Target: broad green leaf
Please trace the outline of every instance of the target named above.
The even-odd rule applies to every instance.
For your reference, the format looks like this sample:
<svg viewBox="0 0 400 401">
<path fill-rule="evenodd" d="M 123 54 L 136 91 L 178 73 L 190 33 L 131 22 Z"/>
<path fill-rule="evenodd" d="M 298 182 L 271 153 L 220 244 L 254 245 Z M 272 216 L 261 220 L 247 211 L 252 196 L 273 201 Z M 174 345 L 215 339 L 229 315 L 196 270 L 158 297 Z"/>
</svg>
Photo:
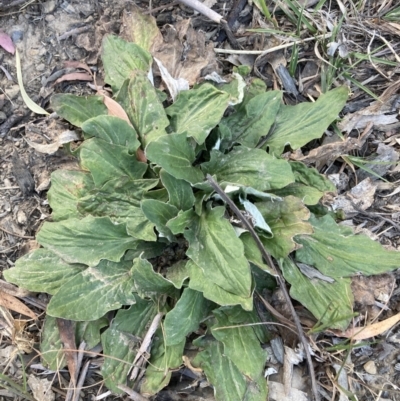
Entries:
<svg viewBox="0 0 400 401">
<path fill-rule="evenodd" d="M 91 266 L 97 265 L 101 259 L 107 259 L 116 262 L 118 262 L 127 249 L 135 249 L 137 240 L 127 234 L 125 224 L 115 224 L 107 217 L 96 217 L 88 216 L 80 220 L 76 219 L 70 219 L 59 222 L 45 222 L 37 236 L 37 241 L 46 248 L 52 251 L 66 261 L 70 263 L 82 263 Z"/>
<path fill-rule="evenodd" d="M 147 169 L 147 164 L 137 161 L 135 156 L 130 155 L 127 148 L 122 146 L 110 144 L 100 139 L 92 138 L 83 142 L 79 149 L 79 155 L 82 168 L 90 171 L 96 186 L 100 186 L 108 181 L 124 175 L 134 179 L 141 179 Z"/>
<path fill-rule="evenodd" d="M 293 195 L 303 200 L 306 205 L 313 205 L 317 204 L 326 191 L 335 192 L 336 189 L 333 183 L 314 168 L 307 167 L 304 163 L 298 162 L 289 162 L 295 177 L 295 183 L 290 184 L 284 188 L 275 190 L 274 193 L 280 196 L 284 196 Z"/>
<path fill-rule="evenodd" d="M 25 255 L 16 261 L 15 266 L 10 269 L 2 271 L 6 280 L 15 284 L 22 288 L 35 292 L 45 292 L 49 294 L 54 294 L 67 282 L 87 267 L 83 265 L 71 264 L 66 262 L 52 252 L 42 248 L 33 251 Z"/>
<path fill-rule="evenodd" d="M 244 255 L 244 247 L 228 220 L 223 217 L 225 212 L 225 207 L 216 207 L 195 218 L 190 228 L 183 234 L 190 244 L 186 254 L 202 269 L 208 280 L 233 294 L 246 298 L 250 296 L 251 292 L 251 276 L 249 264 Z"/>
<path fill-rule="evenodd" d="M 165 344 L 168 346 L 179 344 L 186 339 L 186 335 L 197 330 L 202 319 L 206 317 L 209 312 L 210 306 L 210 302 L 204 298 L 202 293 L 189 288 L 185 288 L 181 296 L 173 309 L 167 313 L 164 322 Z"/>
<path fill-rule="evenodd" d="M 189 272 L 186 265 L 187 265 L 187 260 L 181 260 L 169 267 L 168 268 L 166 274 L 166 279 L 170 281 L 176 288 L 181 289 L 184 282 L 185 280 L 189 278 Z"/>
<path fill-rule="evenodd" d="M 264 261 L 261 253 L 253 238 L 249 232 L 245 232 L 240 235 L 240 239 L 243 243 L 244 247 L 245 256 L 249 262 L 266 272 L 273 276 L 277 275 Z"/>
<path fill-rule="evenodd" d="M 245 89 L 246 89 L 246 83 L 241 74 L 236 72 L 232 72 L 231 77 L 231 82 L 223 83 L 215 85 L 220 91 L 226 92 L 229 96 L 229 106 L 233 106 L 239 104 L 243 101 Z"/>
<path fill-rule="evenodd" d="M 327 215 L 320 218 L 311 216 L 310 222 L 314 229 L 314 233 L 310 235 L 299 235 L 295 237 L 295 241 L 303 246 L 296 253 L 296 259 L 301 262 L 314 266 L 324 274 L 333 278 L 342 277 L 347 277 L 361 273 L 365 275 L 371 275 L 378 274 L 398 269 L 400 265 L 400 252 L 386 250 L 377 242 L 364 235 L 354 235 L 352 229 L 348 227 L 337 225 L 331 216 Z"/>
<path fill-rule="evenodd" d="M 286 257 L 290 253 L 299 247 L 293 239 L 294 236 L 300 234 L 309 234 L 313 232 L 312 226 L 308 221 L 310 213 L 301 200 L 293 196 L 289 196 L 279 201 L 268 201 L 256 203 L 256 205 L 272 230 L 273 236 L 272 238 L 261 237 L 262 242 L 269 253 L 276 258 Z"/>
<path fill-rule="evenodd" d="M 78 345 L 84 340 L 86 344 L 85 349 L 89 350 L 93 348 L 100 343 L 101 338 L 100 333 L 101 329 L 108 326 L 109 322 L 106 317 L 102 317 L 98 319 L 93 321 L 84 321 L 76 322 L 76 329 L 75 331 L 76 341 Z"/>
<path fill-rule="evenodd" d="M 250 148 L 256 147 L 262 137 L 267 135 L 275 119 L 281 105 L 282 95 L 282 91 L 270 91 L 258 95 L 249 100 L 242 112 L 237 112 L 232 114 L 228 117 L 222 119 L 219 125 L 219 129 L 222 135 L 222 148 L 228 149 L 236 143 L 239 143 Z"/>
<path fill-rule="evenodd" d="M 41 358 L 43 365 L 50 369 L 50 370 L 57 371 L 63 368 L 67 364 L 64 355 L 63 346 L 60 337 L 59 331 L 55 317 L 47 315 L 43 325 L 41 334 L 40 351 Z M 104 317 L 97 320 L 88 322 L 75 322 L 75 333 L 76 343 L 79 344 L 84 340 L 86 344 L 85 349 L 89 350 L 91 349 L 100 343 L 100 330 L 108 325 L 108 321 Z"/>
<path fill-rule="evenodd" d="M 118 330 L 117 328 L 111 327 L 101 335 L 101 339 L 103 348 L 104 362 L 101 368 L 101 372 L 105 382 L 105 384 L 109 390 L 116 394 L 122 394 L 125 392 L 117 388 L 119 384 L 127 385 L 127 378 L 138 349 L 140 348 L 139 340 L 136 336 L 128 332 Z"/>
<path fill-rule="evenodd" d="M 146 241 L 156 241 L 156 236 L 154 230 L 154 226 L 146 217 L 143 213 L 140 204 L 144 194 L 157 185 L 159 181 L 158 179 L 149 179 L 131 180 L 126 176 L 124 176 L 107 182 L 99 189 L 93 190 L 85 197 L 80 200 L 77 206 L 79 211 L 85 214 L 90 214 L 94 216 L 109 216 L 113 222 L 125 222 L 127 233 L 133 237 L 139 239 Z"/>
<path fill-rule="evenodd" d="M 119 384 L 126 384 L 128 373 L 132 366 L 137 350 L 140 346 L 140 342 L 143 338 L 148 328 L 149 323 L 151 322 L 157 312 L 157 305 L 150 301 L 143 300 L 136 296 L 136 303 L 128 309 L 122 309 L 118 311 L 112 322 L 111 326 L 102 336 L 103 353 L 105 354 L 104 362 L 101 368 L 101 372 L 106 382 L 107 387 L 114 392 L 121 393 L 117 386 Z M 125 363 L 118 359 L 122 359 Z"/>
<path fill-rule="evenodd" d="M 83 123 L 87 120 L 100 115 L 107 115 L 108 113 L 107 109 L 103 101 L 103 96 L 80 96 L 69 94 L 56 94 L 51 97 L 51 107 L 58 115 L 77 127 L 81 127 Z"/>
<path fill-rule="evenodd" d="M 166 237 L 172 241 L 174 237 L 170 229 L 166 225 L 167 222 L 177 216 L 178 210 L 175 206 L 156 200 L 150 199 L 146 199 L 141 202 L 141 208 L 145 216 L 155 225 L 157 230 L 162 237 Z"/>
<path fill-rule="evenodd" d="M 300 148 L 312 140 L 321 137 L 330 124 L 337 118 L 339 113 L 346 103 L 349 91 L 348 88 L 343 86 L 332 90 L 320 96 L 316 102 L 312 103 L 301 103 L 294 106 L 282 106 L 276 118 L 275 126 L 266 143 L 270 150 L 270 154 L 280 155 L 286 145 L 290 145 L 293 150 Z"/>
<path fill-rule="evenodd" d="M 294 181 L 294 177 L 292 171 L 288 162 L 269 155 L 264 151 L 260 149 L 252 149 L 240 146 L 234 148 L 230 153 L 224 154 L 216 150 L 211 151 L 211 161 L 202 164 L 202 169 L 206 174 L 215 175 L 218 181 L 252 187 L 260 191 L 283 187 Z"/>
<path fill-rule="evenodd" d="M 193 222 L 193 221 L 197 219 L 197 217 L 194 210 L 190 209 L 183 212 L 181 210 L 179 213 L 176 217 L 172 219 L 167 222 L 167 227 L 171 230 L 173 234 L 177 235 L 178 234 L 184 233 L 185 229 L 189 228 Z"/>
<path fill-rule="evenodd" d="M 157 25 L 156 19 L 151 15 L 145 14 L 137 7 L 130 7 L 129 13 L 124 13 L 123 18 L 123 23 L 125 23 L 124 30 L 124 37 L 127 37 L 128 41 L 135 43 L 143 49 L 150 52 L 153 45 L 159 37 L 162 41 L 162 37 Z"/>
<path fill-rule="evenodd" d="M 139 148 L 140 144 L 139 140 L 137 138 L 137 134 L 134 128 L 126 121 L 117 117 L 109 115 L 100 115 L 84 122 L 81 127 L 84 133 L 85 139 L 95 137 L 103 140 L 108 143 L 127 147 L 129 153 L 134 153 Z"/>
<path fill-rule="evenodd" d="M 238 325 L 239 327 L 232 328 L 233 325 L 229 318 L 229 308 L 220 308 L 213 311 L 218 323 L 214 325 L 211 330 L 213 336 L 224 345 L 224 355 L 230 359 L 236 366 L 243 375 L 254 380 L 263 375 L 263 372 L 267 357 L 266 353 L 261 347 L 258 339 L 253 329 L 250 325 Z"/>
<path fill-rule="evenodd" d="M 88 268 L 75 276 L 52 297 L 47 309 L 47 313 L 52 316 L 73 320 L 84 320 L 89 321 L 98 319 L 106 313 L 111 310 L 119 309 L 122 305 L 130 305 L 136 302 L 133 293 L 132 263 L 129 261 L 117 263 L 103 260 L 96 266 Z"/>
<path fill-rule="evenodd" d="M 172 297 L 176 297 L 178 291 L 170 281 L 166 279 L 159 273 L 155 272 L 152 265 L 146 260 L 138 258 L 133 261 L 133 265 L 132 274 L 135 284 L 135 289 L 139 295 L 139 296 L 143 298 L 148 297 L 154 297 L 159 295 L 164 294 L 168 295 Z"/>
<path fill-rule="evenodd" d="M 142 70 L 147 74 L 151 65 L 151 54 L 136 44 L 128 42 L 114 35 L 108 35 L 104 37 L 102 45 L 102 59 L 105 72 L 105 82 L 111 85 L 114 94 L 120 89 L 124 82 L 134 70 Z"/>
<path fill-rule="evenodd" d="M 52 217 L 53 221 L 58 221 L 76 217 L 79 218 L 82 216 L 77 209 L 77 204 L 80 198 L 81 198 L 88 194 L 94 187 L 94 183 L 91 174 L 86 172 L 73 170 L 74 171 L 62 170 L 63 169 L 54 171 L 51 175 L 51 187 L 48 193 L 48 200 L 52 210 Z"/>
<path fill-rule="evenodd" d="M 241 305 L 242 308 L 248 311 L 252 310 L 253 306 L 253 299 L 252 295 L 248 297 L 242 297 L 226 291 L 222 288 L 212 282 L 204 273 L 201 268 L 196 265 L 193 261 L 189 260 L 186 266 L 189 272 L 190 277 L 189 288 L 203 293 L 204 297 L 220 305 Z"/>
<path fill-rule="evenodd" d="M 186 132 L 187 136 L 193 137 L 198 144 L 203 144 L 211 130 L 219 123 L 228 105 L 230 94 L 216 89 L 213 85 L 206 83 L 195 89 L 180 92 L 178 98 L 166 111 L 171 120 L 171 129 L 177 134 L 182 134 Z"/>
<path fill-rule="evenodd" d="M 273 190 L 274 194 L 281 197 L 293 196 L 303 200 L 305 205 L 316 205 L 322 197 L 324 193 L 313 187 L 296 182 L 290 184 L 284 188 Z"/>
<path fill-rule="evenodd" d="M 22 73 L 20 57 L 18 50 L 17 48 L 15 51 L 16 60 L 16 64 L 17 78 L 19 87 L 21 94 L 21 95 L 26 106 L 33 112 L 38 114 L 49 115 L 49 113 L 33 101 L 28 95 L 25 90 L 22 77 Z"/>
<path fill-rule="evenodd" d="M 167 190 L 169 195 L 169 204 L 175 206 L 178 210 L 182 210 L 184 211 L 190 209 L 194 204 L 195 199 L 193 193 L 193 191 L 190 184 L 186 181 L 178 179 L 168 173 L 164 170 L 161 170 L 160 175 L 161 180 L 164 186 Z"/>
<path fill-rule="evenodd" d="M 145 152 L 148 159 L 152 162 L 160 166 L 177 179 L 182 179 L 192 184 L 204 181 L 204 176 L 200 169 L 192 166 L 195 159 L 195 153 L 193 148 L 186 137 L 185 133 L 181 134 L 172 134 L 162 137 L 148 145 Z"/>
<path fill-rule="evenodd" d="M 321 280 L 315 278 L 311 279 L 303 275 L 295 264 L 289 259 L 285 258 L 280 264 L 284 278 L 291 284 L 290 293 L 291 297 L 297 300 L 311 312 L 319 322 L 319 324 L 326 325 L 330 328 L 345 330 L 350 322 L 353 311 L 353 294 L 351 288 L 351 279 L 336 277 L 335 282 L 331 283 Z"/>
<path fill-rule="evenodd" d="M 216 401 L 265 401 L 267 398 L 267 382 L 262 376 L 255 381 L 246 378 L 232 361 L 231 359 L 224 355 L 224 348 L 222 343 L 218 341 L 212 341 L 207 345 L 206 349 L 198 354 L 193 361 L 193 366 L 200 366 L 204 371 L 209 382 L 214 386 L 215 392 L 215 397 Z"/>
<path fill-rule="evenodd" d="M 181 343 L 171 346 L 166 346 L 162 330 L 158 329 L 155 334 L 153 344 L 151 350 L 151 356 L 149 362 L 141 388 L 141 393 L 145 396 L 150 396 L 157 393 L 169 383 L 171 376 L 172 369 L 177 369 L 182 363 L 182 357 L 185 343 L 184 339 Z"/>
<path fill-rule="evenodd" d="M 42 328 L 40 346 L 40 352 L 41 360 L 44 366 L 53 371 L 58 371 L 66 365 L 66 361 L 64 355 L 63 346 L 61 342 L 58 327 L 55 318 L 47 314 Z"/>
<path fill-rule="evenodd" d="M 155 89 L 149 80 L 146 73 L 142 71 L 136 70 L 131 75 L 130 80 L 126 80 L 117 95 L 116 100 L 124 109 L 128 115 L 131 122 L 138 133 L 141 142 L 144 147 L 152 141 L 167 134 L 165 129 L 169 126 L 169 121 L 162 104 Z"/>
</svg>

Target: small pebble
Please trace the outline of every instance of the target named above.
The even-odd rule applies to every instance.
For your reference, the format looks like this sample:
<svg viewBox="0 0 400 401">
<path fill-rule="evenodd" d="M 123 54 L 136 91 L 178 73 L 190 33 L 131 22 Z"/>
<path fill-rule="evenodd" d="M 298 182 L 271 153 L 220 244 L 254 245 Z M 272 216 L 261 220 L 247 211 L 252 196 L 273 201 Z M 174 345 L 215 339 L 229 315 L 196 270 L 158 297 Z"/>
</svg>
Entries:
<svg viewBox="0 0 400 401">
<path fill-rule="evenodd" d="M 54 15 L 48 14 L 50 15 L 46 15 L 45 18 L 46 22 L 51 22 L 55 20 L 55 19 Z"/>
<path fill-rule="evenodd" d="M 0 123 L 1 123 L 7 119 L 7 115 L 2 111 L 0 111 Z"/>
<path fill-rule="evenodd" d="M 371 360 L 367 362 L 363 365 L 365 371 L 370 374 L 373 375 L 377 374 L 377 369 L 376 365 L 374 361 Z"/>
<path fill-rule="evenodd" d="M 14 85 L 9 88 L 7 88 L 4 90 L 6 95 L 11 99 L 13 100 L 14 99 L 18 96 L 20 90 L 18 85 Z"/>
<path fill-rule="evenodd" d="M 27 221 L 27 216 L 23 210 L 18 210 L 17 215 L 17 219 L 18 223 L 22 225 L 26 225 Z"/>
<path fill-rule="evenodd" d="M 42 72 L 46 70 L 46 65 L 42 63 L 43 64 L 40 64 L 36 66 L 36 70 L 39 72 Z"/>
</svg>

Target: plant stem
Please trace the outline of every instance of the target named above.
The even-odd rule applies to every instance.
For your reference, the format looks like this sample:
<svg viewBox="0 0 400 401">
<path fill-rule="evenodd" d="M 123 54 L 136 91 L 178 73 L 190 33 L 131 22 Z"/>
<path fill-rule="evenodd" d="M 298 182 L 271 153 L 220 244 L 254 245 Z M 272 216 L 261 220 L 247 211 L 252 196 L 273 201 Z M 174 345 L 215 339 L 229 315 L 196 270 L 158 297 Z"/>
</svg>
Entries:
<svg viewBox="0 0 400 401">
<path fill-rule="evenodd" d="M 310 375 L 311 376 L 312 392 L 315 401 L 319 401 L 320 399 L 317 386 L 314 369 L 311 356 L 309 349 L 309 344 L 306 338 L 299 318 L 294 308 L 290 297 L 286 287 L 285 281 L 280 271 L 275 267 L 271 257 L 266 250 L 254 228 L 243 215 L 238 207 L 234 203 L 225 193 L 219 185 L 210 174 L 207 174 L 207 180 L 212 187 L 220 196 L 224 202 L 226 202 L 234 213 L 241 221 L 252 236 L 256 243 L 265 261 L 274 272 L 276 272 L 276 276 L 279 284 L 283 292 L 286 302 L 289 307 L 295 324 L 297 329 L 299 338 L 304 348 Z"/>
</svg>

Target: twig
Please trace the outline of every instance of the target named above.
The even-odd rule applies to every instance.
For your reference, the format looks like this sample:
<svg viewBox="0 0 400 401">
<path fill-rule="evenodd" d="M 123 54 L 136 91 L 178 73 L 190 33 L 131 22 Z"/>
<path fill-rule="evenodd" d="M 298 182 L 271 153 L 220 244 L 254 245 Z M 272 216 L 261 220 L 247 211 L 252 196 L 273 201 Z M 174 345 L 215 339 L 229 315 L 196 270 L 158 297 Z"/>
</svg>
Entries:
<svg viewBox="0 0 400 401">
<path fill-rule="evenodd" d="M 304 349 L 311 378 L 312 392 L 315 401 L 320 401 L 314 369 L 309 349 L 309 345 L 305 336 L 298 316 L 294 308 L 285 284 L 285 281 L 280 271 L 275 268 L 271 257 L 266 250 L 254 228 L 244 216 L 239 209 L 234 203 L 226 194 L 210 174 L 207 174 L 207 180 L 212 187 L 220 196 L 224 202 L 226 202 L 234 213 L 241 221 L 252 236 L 256 243 L 265 261 L 274 272 L 276 272 L 276 276 L 279 284 L 283 292 L 286 302 L 289 307 L 295 324 L 297 329 L 299 338 L 304 348 Z"/>
<path fill-rule="evenodd" d="M 133 366 L 132 372 L 130 378 L 132 381 L 137 377 L 139 369 L 138 362 L 148 350 L 150 346 L 152 338 L 159 325 L 162 318 L 164 314 L 159 312 L 154 318 L 144 338 L 140 347 L 132 364 Z"/>
<path fill-rule="evenodd" d="M 86 25 L 81 27 L 75 28 L 73 29 L 64 33 L 63 35 L 57 36 L 57 39 L 58 41 L 66 39 L 71 36 L 72 36 L 88 31 L 90 28 L 90 26 Z"/>
<path fill-rule="evenodd" d="M 204 5 L 204 4 L 197 0 L 179 0 L 179 2 L 197 11 L 205 16 L 214 22 L 221 25 L 225 31 L 227 35 L 229 41 L 233 48 L 239 49 L 239 45 L 226 20 L 224 20 L 222 16 L 208 7 Z"/>
<path fill-rule="evenodd" d="M 155 12 L 161 11 L 174 5 L 179 4 L 179 1 L 178 0 L 174 1 L 173 1 L 165 5 L 150 9 L 141 13 L 145 15 L 154 13 Z"/>
<path fill-rule="evenodd" d="M 21 238 L 26 239 L 33 239 L 36 237 L 30 236 L 25 236 L 17 234 L 13 232 L 9 231 L 4 228 L 0 226 L 0 230 L 10 235 Z"/>
<path fill-rule="evenodd" d="M 120 385 L 117 386 L 118 388 L 128 394 L 129 398 L 135 401 L 148 401 L 148 398 L 146 398 L 142 396 L 138 393 L 129 388 L 128 386 L 120 384 Z"/>
<path fill-rule="evenodd" d="M 277 51 L 286 48 L 293 46 L 295 44 L 299 44 L 310 41 L 328 38 L 332 36 L 332 33 L 328 33 L 320 35 L 314 37 L 310 37 L 305 39 L 297 40 L 268 49 L 264 50 L 240 50 L 226 49 L 214 48 L 215 53 L 232 54 L 240 54 L 259 55 L 263 55 Z"/>
</svg>

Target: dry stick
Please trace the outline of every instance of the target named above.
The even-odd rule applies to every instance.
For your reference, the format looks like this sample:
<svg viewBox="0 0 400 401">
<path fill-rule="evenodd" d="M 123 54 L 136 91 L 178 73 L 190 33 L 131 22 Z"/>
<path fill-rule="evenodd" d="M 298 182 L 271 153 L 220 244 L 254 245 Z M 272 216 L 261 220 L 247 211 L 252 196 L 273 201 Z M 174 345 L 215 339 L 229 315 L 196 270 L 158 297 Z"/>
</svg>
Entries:
<svg viewBox="0 0 400 401">
<path fill-rule="evenodd" d="M 224 20 L 222 16 L 208 7 L 204 5 L 204 4 L 197 0 L 179 0 L 179 2 L 197 11 L 205 16 L 214 22 L 221 25 L 225 31 L 227 35 L 228 39 L 230 43 L 235 49 L 239 49 L 239 45 L 226 20 Z"/>
<path fill-rule="evenodd" d="M 164 313 L 159 312 L 154 318 L 147 332 L 137 353 L 132 365 L 134 366 L 131 374 L 130 379 L 133 380 L 137 377 L 139 369 L 136 365 L 140 358 L 144 356 L 144 355 L 148 350 L 150 346 L 152 338 L 160 323 Z"/>
<path fill-rule="evenodd" d="M 255 241 L 264 259 L 271 269 L 276 272 L 278 282 L 283 292 L 286 302 L 289 307 L 295 324 L 298 331 L 298 335 L 303 346 L 306 356 L 308 366 L 311 378 L 312 390 L 313 396 L 315 401 L 320 401 L 315 375 L 314 369 L 309 349 L 309 345 L 305 336 L 299 319 L 294 308 L 290 297 L 286 288 L 285 281 L 282 275 L 274 265 L 271 257 L 265 249 L 258 235 L 251 224 L 249 222 L 243 215 L 239 209 L 229 197 L 225 193 L 215 180 L 214 180 L 210 174 L 207 174 L 207 180 L 212 187 L 220 196 L 224 202 L 226 202 L 234 213 L 240 219 Z"/>
<path fill-rule="evenodd" d="M 142 396 L 138 393 L 129 388 L 128 386 L 120 384 L 120 385 L 117 386 L 119 389 L 127 393 L 130 399 L 134 400 L 135 401 L 149 401 L 148 398 L 146 398 Z"/>
</svg>

